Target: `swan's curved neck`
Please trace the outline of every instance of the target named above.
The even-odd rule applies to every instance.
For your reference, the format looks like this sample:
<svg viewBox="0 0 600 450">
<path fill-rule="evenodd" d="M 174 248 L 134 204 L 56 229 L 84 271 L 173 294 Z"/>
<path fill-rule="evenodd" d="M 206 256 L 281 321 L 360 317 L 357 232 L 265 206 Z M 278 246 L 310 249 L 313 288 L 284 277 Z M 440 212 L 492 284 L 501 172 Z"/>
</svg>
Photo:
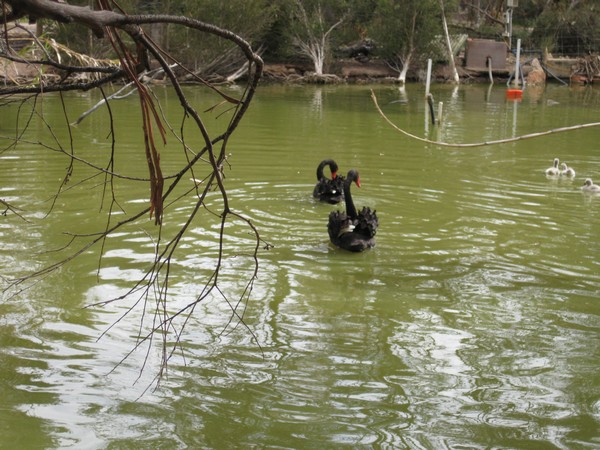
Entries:
<svg viewBox="0 0 600 450">
<path fill-rule="evenodd" d="M 349 176 L 345 181 L 344 186 L 344 196 L 346 207 L 346 215 L 352 219 L 356 219 L 358 215 L 351 195 L 351 188 L 352 180 Z"/>
<path fill-rule="evenodd" d="M 327 159 L 322 161 L 317 168 L 316 174 L 319 181 L 323 178 L 325 178 L 324 172 L 324 168 L 328 165 L 332 173 L 332 175 L 336 169 L 337 171 L 337 166 L 335 162 L 331 159 Z"/>
<path fill-rule="evenodd" d="M 317 176 L 317 180 L 321 180 L 324 176 L 323 170 L 326 164 L 321 163 L 317 168 L 316 174 Z"/>
</svg>

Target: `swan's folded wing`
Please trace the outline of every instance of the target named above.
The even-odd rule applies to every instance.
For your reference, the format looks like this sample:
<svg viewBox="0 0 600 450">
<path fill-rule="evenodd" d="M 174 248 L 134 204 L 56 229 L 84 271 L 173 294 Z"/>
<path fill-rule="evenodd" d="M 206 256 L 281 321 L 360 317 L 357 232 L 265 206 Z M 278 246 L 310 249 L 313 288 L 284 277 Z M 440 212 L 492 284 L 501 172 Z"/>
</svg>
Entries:
<svg viewBox="0 0 600 450">
<path fill-rule="evenodd" d="M 331 211 L 329 215 L 328 228 L 328 232 L 331 239 L 335 241 L 340 235 L 345 232 L 342 230 L 348 229 L 349 226 L 353 225 L 350 219 L 344 211 Z"/>
<path fill-rule="evenodd" d="M 378 218 L 375 210 L 372 210 L 368 207 L 363 207 L 359 214 L 356 222 L 356 226 L 354 231 L 368 237 L 372 237 L 375 236 L 378 226 Z"/>
</svg>

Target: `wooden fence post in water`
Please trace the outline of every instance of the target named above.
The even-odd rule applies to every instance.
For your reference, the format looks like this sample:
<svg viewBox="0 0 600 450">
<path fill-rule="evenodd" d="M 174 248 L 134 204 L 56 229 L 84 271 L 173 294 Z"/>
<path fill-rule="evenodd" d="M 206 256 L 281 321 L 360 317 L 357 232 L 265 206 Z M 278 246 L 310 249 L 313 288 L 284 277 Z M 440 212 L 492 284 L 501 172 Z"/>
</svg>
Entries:
<svg viewBox="0 0 600 450">
<path fill-rule="evenodd" d="M 428 94 L 426 99 L 429 111 L 430 111 L 430 115 L 433 126 L 436 122 L 435 120 L 434 101 L 432 94 Z"/>
</svg>

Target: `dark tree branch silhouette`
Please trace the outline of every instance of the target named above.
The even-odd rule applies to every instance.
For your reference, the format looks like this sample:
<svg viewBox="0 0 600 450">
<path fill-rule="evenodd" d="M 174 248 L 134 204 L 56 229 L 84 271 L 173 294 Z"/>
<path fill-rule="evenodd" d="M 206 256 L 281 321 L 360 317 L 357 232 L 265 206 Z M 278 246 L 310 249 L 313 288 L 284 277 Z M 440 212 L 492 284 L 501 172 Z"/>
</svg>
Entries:
<svg viewBox="0 0 600 450">
<path fill-rule="evenodd" d="M 82 158 L 72 144 L 64 147 L 53 134 L 52 127 L 46 123 L 47 133 L 56 144 L 52 149 L 64 155 L 70 162 L 54 199 L 58 198 L 68 189 L 75 189 L 79 183 L 67 186 L 76 165 L 82 164 L 93 168 L 103 187 L 102 204 L 108 203 L 105 226 L 92 235 L 72 234 L 66 247 L 68 255 L 34 272 L 10 281 L 4 291 L 16 295 L 92 249 L 98 252 L 100 269 L 107 239 L 131 224 L 142 224 L 152 217 L 155 224 L 153 261 L 143 269 L 143 274 L 123 295 L 102 301 L 92 306 L 103 306 L 125 299 L 134 299 L 123 317 L 137 307 L 143 307 L 143 320 L 132 353 L 147 345 L 149 349 L 155 339 L 160 338 L 163 351 L 157 381 L 161 377 L 175 351 L 179 348 L 184 331 L 198 304 L 210 296 L 222 297 L 230 307 L 231 315 L 228 325 L 243 323 L 243 310 L 250 296 L 258 271 L 258 253 L 263 241 L 250 219 L 232 209 L 224 179 L 223 171 L 227 156 L 229 140 L 250 106 L 263 70 L 263 61 L 246 41 L 234 33 L 189 17 L 161 15 L 128 15 L 111 0 L 98 0 L 97 10 L 49 0 L 0 0 L 5 32 L 10 22 L 24 17 L 52 20 L 66 24 L 78 24 L 89 28 L 97 38 L 105 39 L 111 44 L 119 63 L 90 64 L 89 59 L 79 58 L 84 65 L 53 60 L 37 38 L 32 40 L 38 52 L 30 52 L 28 57 L 13 51 L 7 38 L 0 47 L 0 59 L 24 62 L 41 69 L 51 67 L 60 77 L 39 77 L 37 83 L 0 87 L 0 99 L 4 105 L 21 101 L 20 110 L 32 109 L 25 122 L 18 122 L 12 142 L 0 152 L 8 151 L 21 141 L 35 114 L 35 104 L 39 96 L 54 92 L 101 90 L 104 99 L 97 107 L 105 107 L 110 120 L 111 152 L 104 166 Z M 192 32 L 215 36 L 232 44 L 243 55 L 246 85 L 237 98 L 229 95 L 197 76 L 196 81 L 209 88 L 231 107 L 229 120 L 222 134 L 211 136 L 202 118 L 213 111 L 198 112 L 188 100 L 175 71 L 193 78 L 193 72 L 169 56 L 148 37 L 141 26 L 169 24 L 186 28 Z M 176 311 L 169 307 L 171 270 L 183 238 L 189 233 L 192 223 L 211 213 L 219 217 L 220 226 L 212 270 L 192 302 Z M 138 157 L 147 164 L 148 178 L 138 178 L 115 169 L 115 160 L 118 156 L 110 97 L 103 92 L 113 82 L 129 83 L 137 92 L 142 120 L 144 150 Z M 242 223 L 254 238 L 254 244 L 249 257 L 252 267 L 241 293 L 228 293 L 219 282 L 225 258 L 240 255 L 227 241 L 226 226 L 232 222 Z M 145 81 L 149 77 L 151 60 L 163 71 L 177 95 L 184 116 L 178 133 L 162 115 L 160 104 Z M 147 183 L 151 190 L 148 204 L 132 214 L 126 215 L 117 199 L 118 179 Z M 164 174 L 161 164 L 160 149 L 169 137 L 178 141 L 185 155 L 185 164 L 172 174 Z M 184 223 L 171 235 L 164 230 L 163 222 L 168 215 L 170 206 L 190 196 L 196 202 Z M 185 141 L 191 121 L 194 132 L 202 137 L 202 148 L 193 150 Z M 214 202 L 208 207 L 205 201 L 208 194 L 216 191 L 219 196 L 219 211 L 214 210 Z M 2 200 L 3 214 L 26 215 L 17 212 L 17 207 Z M 65 125 L 74 134 L 67 118 L 68 103 L 63 102 Z"/>
</svg>

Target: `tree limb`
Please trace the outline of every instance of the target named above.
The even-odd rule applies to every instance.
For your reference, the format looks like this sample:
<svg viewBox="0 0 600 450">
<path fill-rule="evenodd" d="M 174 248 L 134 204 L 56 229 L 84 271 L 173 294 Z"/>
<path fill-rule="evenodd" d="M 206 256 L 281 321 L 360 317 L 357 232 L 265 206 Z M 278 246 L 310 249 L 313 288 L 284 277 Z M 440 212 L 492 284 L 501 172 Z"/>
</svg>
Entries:
<svg viewBox="0 0 600 450">
<path fill-rule="evenodd" d="M 109 40 L 120 61 L 120 66 L 98 67 L 65 65 L 53 60 L 48 53 L 44 60 L 19 60 L 40 66 L 50 66 L 65 73 L 86 72 L 99 74 L 99 78 L 85 83 L 45 80 L 40 79 L 37 85 L 0 87 L 0 97 L 8 98 L 17 93 L 31 94 L 19 103 L 19 110 L 32 101 L 32 111 L 24 124 L 17 121 L 15 136 L 6 151 L 23 141 L 26 131 L 35 118 L 42 120 L 52 143 L 32 142 L 42 148 L 58 152 L 68 158 L 69 166 L 54 200 L 64 192 L 102 175 L 105 180 L 97 185 L 102 188 L 101 212 L 105 201 L 109 204 L 103 228 L 91 234 L 69 233 L 70 240 L 55 261 L 29 274 L 14 277 L 5 290 L 12 289 L 16 295 L 92 249 L 98 252 L 98 274 L 102 263 L 107 237 L 125 233 L 126 226 L 143 225 L 144 217 L 153 213 L 157 226 L 148 235 L 154 247 L 152 262 L 144 266 L 141 277 L 121 296 L 96 303 L 96 306 L 105 306 L 115 301 L 133 297 L 135 302 L 123 317 L 137 306 L 144 308 L 134 352 L 142 345 L 151 346 L 155 337 L 162 342 L 163 357 L 159 370 L 159 380 L 176 348 L 180 346 L 184 330 L 197 305 L 213 294 L 226 301 L 232 313 L 226 327 L 233 321 L 243 324 L 243 308 L 250 296 L 258 271 L 258 253 L 262 239 L 251 221 L 232 208 L 223 175 L 229 140 L 248 110 L 262 75 L 263 61 L 247 42 L 235 33 L 188 17 L 161 15 L 128 15 L 112 10 L 108 0 L 98 0 L 99 10 L 53 2 L 49 0 L 0 0 L 0 4 L 11 9 L 2 20 L 30 15 L 66 23 L 77 23 L 87 26 L 98 36 Z M 77 131 L 68 121 L 67 103 L 63 103 L 64 124 L 69 130 L 69 144 L 63 145 L 42 114 L 35 111 L 37 97 L 46 93 L 98 88 L 123 77 L 139 94 L 145 149 L 140 155 L 148 165 L 148 178 L 137 178 L 151 186 L 150 204 L 130 214 L 115 216 L 115 212 L 126 212 L 118 205 L 116 193 L 119 179 L 135 180 L 129 174 L 115 172 L 115 162 L 118 152 L 114 120 L 110 106 L 111 98 L 103 94 L 102 106 L 108 111 L 112 141 L 111 150 L 105 165 L 84 160 L 74 146 L 71 134 Z M 213 110 L 198 112 L 189 101 L 173 68 L 177 67 L 188 73 L 193 73 L 166 53 L 143 32 L 142 25 L 167 23 L 214 36 L 234 44 L 245 56 L 247 79 L 245 87 L 237 98 L 225 93 L 203 80 L 199 80 L 231 106 L 231 116 L 219 136 L 210 135 L 202 117 Z M 212 271 L 191 304 L 173 313 L 168 305 L 172 263 L 180 254 L 180 244 L 202 214 L 213 214 L 219 217 L 220 229 Z M 224 288 L 221 272 L 226 258 L 236 248 L 230 248 L 226 238 L 227 224 L 233 220 L 240 221 L 251 230 L 255 240 L 250 262 L 251 268 L 245 287 L 238 295 Z M 149 86 L 144 84 L 140 77 L 150 58 L 156 61 L 173 87 L 183 113 L 179 133 L 169 124 Z M 185 163 L 172 175 L 164 176 L 160 165 L 160 145 L 166 142 L 169 130 L 178 141 L 185 156 Z M 171 228 L 163 228 L 162 221 L 165 211 L 189 196 L 194 196 L 195 203 L 184 223 L 173 232 Z M 96 174 L 66 186 L 80 163 L 96 169 Z M 199 148 L 192 151 L 186 143 L 185 134 L 191 123 L 194 135 L 201 137 Z M 204 180 L 190 187 L 184 186 L 185 194 L 173 199 L 178 187 L 189 178 Z M 208 193 L 218 193 L 217 206 L 213 212 L 205 203 Z M 13 208 L 2 200 L 1 204 L 14 213 Z M 19 58 L 14 55 L 0 54 L 0 57 Z"/>
</svg>

